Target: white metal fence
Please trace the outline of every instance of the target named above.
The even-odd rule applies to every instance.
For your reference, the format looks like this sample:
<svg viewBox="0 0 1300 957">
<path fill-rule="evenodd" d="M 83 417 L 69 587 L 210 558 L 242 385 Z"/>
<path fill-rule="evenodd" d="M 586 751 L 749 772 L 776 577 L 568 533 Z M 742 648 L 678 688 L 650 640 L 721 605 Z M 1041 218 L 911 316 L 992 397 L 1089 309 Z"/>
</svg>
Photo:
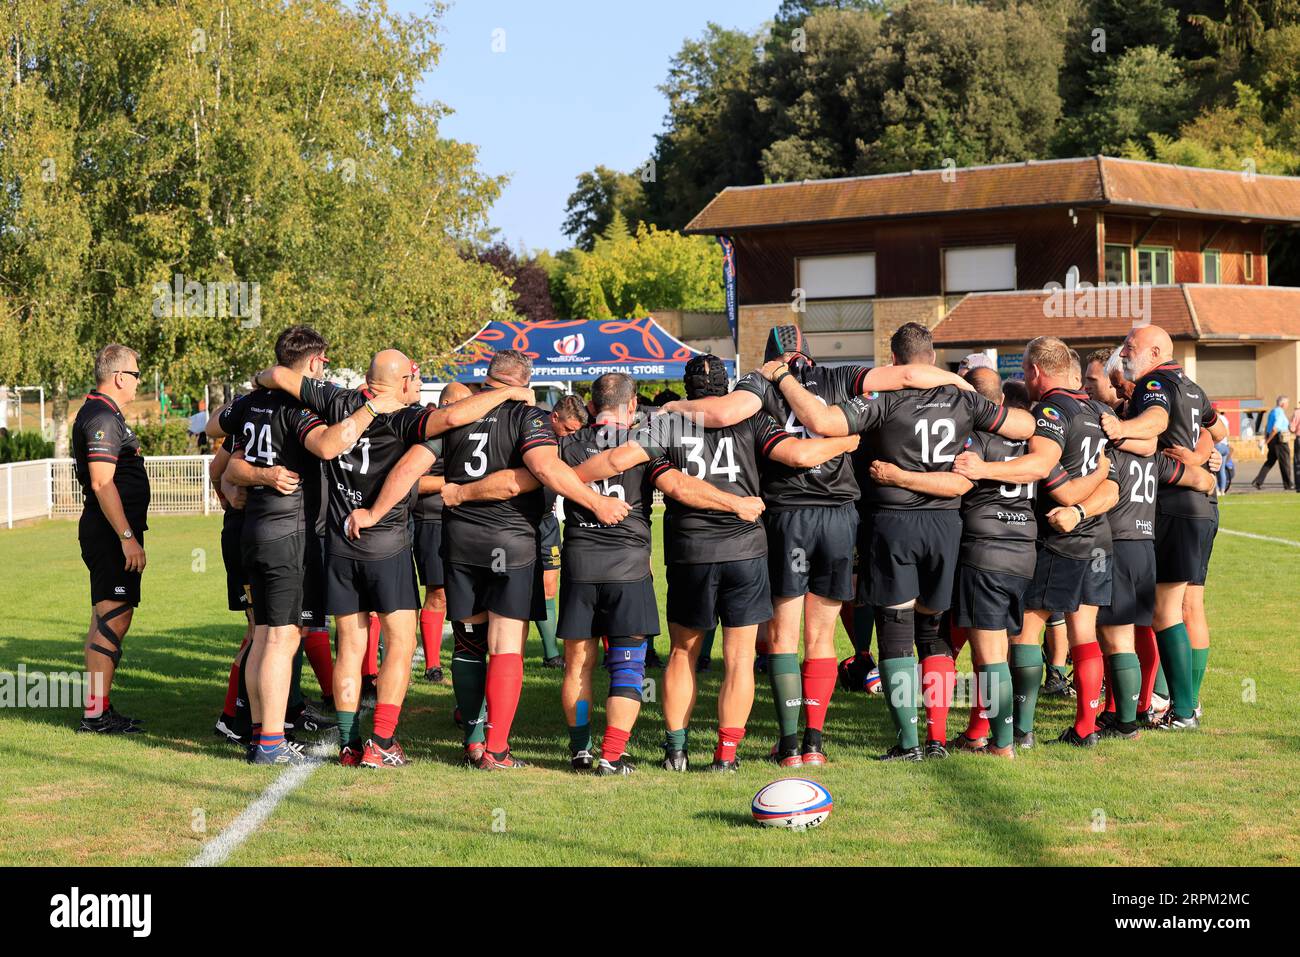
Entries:
<svg viewBox="0 0 1300 957">
<path fill-rule="evenodd" d="M 16 522 L 32 519 L 77 516 L 83 509 L 83 494 L 76 480 L 73 459 L 44 459 L 0 466 L 0 522 L 11 529 Z M 213 456 L 189 455 L 144 457 L 151 488 L 150 515 L 208 514 L 221 508 L 209 479 L 207 468 Z"/>
</svg>

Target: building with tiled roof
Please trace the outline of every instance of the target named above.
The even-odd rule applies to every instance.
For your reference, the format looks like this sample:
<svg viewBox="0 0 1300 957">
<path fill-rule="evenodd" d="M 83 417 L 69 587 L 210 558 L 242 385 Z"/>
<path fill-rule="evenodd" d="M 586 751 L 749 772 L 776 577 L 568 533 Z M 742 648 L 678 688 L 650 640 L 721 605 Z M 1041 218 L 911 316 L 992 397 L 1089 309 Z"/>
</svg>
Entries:
<svg viewBox="0 0 1300 957">
<path fill-rule="evenodd" d="M 953 362 L 972 350 L 994 350 L 1004 371 L 1014 370 L 1024 343 L 1037 334 L 1059 334 L 1077 348 L 1118 343 L 1135 322 L 1155 321 L 1174 336 L 1177 359 L 1223 404 L 1249 409 L 1300 390 L 1300 289 L 1268 285 L 1269 249 L 1284 232 L 1300 227 L 1300 178 L 1164 165 L 1099 156 L 725 189 L 687 225 L 687 232 L 729 237 L 734 242 L 741 368 L 757 365 L 767 330 L 777 323 L 798 322 L 821 361 L 888 362 L 888 336 L 905 321 L 921 321 L 932 329 L 943 360 Z M 1094 286 L 1148 284 L 1140 294 Z"/>
</svg>

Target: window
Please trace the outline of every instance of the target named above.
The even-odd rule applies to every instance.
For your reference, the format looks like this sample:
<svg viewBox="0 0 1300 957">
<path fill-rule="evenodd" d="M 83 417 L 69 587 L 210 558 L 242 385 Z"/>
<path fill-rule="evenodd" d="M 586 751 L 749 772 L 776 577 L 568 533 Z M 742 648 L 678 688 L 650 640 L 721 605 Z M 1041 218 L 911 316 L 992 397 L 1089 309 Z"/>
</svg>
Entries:
<svg viewBox="0 0 1300 957">
<path fill-rule="evenodd" d="M 1203 254 L 1203 282 L 1209 284 L 1216 284 L 1220 283 L 1220 252 L 1217 250 L 1206 250 Z"/>
<path fill-rule="evenodd" d="M 1137 251 L 1137 281 L 1143 284 L 1166 285 L 1170 284 L 1172 280 L 1172 249 L 1167 247 L 1140 247 Z"/>
<path fill-rule="evenodd" d="M 797 259 L 797 281 L 807 299 L 827 299 L 860 298 L 874 296 L 876 291 L 875 254 L 863 254 L 809 257 Z"/>
<path fill-rule="evenodd" d="M 1254 253 L 1247 250 L 1244 254 L 1244 277 L 1246 281 L 1254 281 Z"/>
<path fill-rule="evenodd" d="M 997 290 L 1015 290 L 1016 284 L 1015 245 L 1010 245 L 956 248 L 944 250 L 944 292 L 949 293 Z"/>
<path fill-rule="evenodd" d="M 1104 248 L 1104 282 L 1115 284 L 1126 284 L 1129 280 L 1130 258 L 1130 247 L 1126 245 L 1106 244 Z"/>
</svg>

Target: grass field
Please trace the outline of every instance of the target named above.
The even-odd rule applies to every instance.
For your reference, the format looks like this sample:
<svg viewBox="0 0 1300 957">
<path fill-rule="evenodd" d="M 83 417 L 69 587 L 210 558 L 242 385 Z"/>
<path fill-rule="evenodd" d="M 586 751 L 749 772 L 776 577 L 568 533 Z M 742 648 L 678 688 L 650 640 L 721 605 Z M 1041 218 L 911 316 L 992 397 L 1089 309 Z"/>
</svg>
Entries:
<svg viewBox="0 0 1300 957">
<path fill-rule="evenodd" d="M 403 770 L 368 773 L 326 765 L 318 768 L 228 860 L 232 864 L 723 865 L 910 864 L 1223 865 L 1300 863 L 1300 775 L 1297 771 L 1297 691 L 1300 687 L 1299 547 L 1221 533 L 1217 540 L 1208 595 L 1214 646 L 1203 693 L 1206 729 L 1195 735 L 1145 733 L 1139 742 L 1105 742 L 1090 752 L 1043 746 L 1009 763 L 962 755 L 919 765 L 875 764 L 868 759 L 892 743 L 881 699 L 837 694 L 827 724 L 831 766 L 811 772 L 829 788 L 837 805 L 828 823 L 808 833 L 767 831 L 750 823 L 747 803 L 758 787 L 779 775 L 759 759 L 771 742 L 775 725 L 763 678 L 737 776 L 671 775 L 656 768 L 662 731 L 659 706 L 648 704 L 629 748 L 643 769 L 628 779 L 597 779 L 568 772 L 558 673 L 539 669 L 537 642 L 530 645 L 514 748 L 537 767 L 520 773 L 486 774 L 461 769 L 451 687 L 413 683 L 399 734 L 413 763 Z M 114 701 L 148 723 L 149 735 L 107 738 L 73 735 L 76 713 L 50 709 L 0 710 L 0 865 L 184 864 L 284 772 L 249 766 L 210 733 L 243 624 L 226 609 L 216 518 L 156 518 L 149 534 L 145 597 L 131 634 Z M 1 531 L 0 670 L 66 671 L 80 668 L 80 644 L 88 616 L 87 585 L 72 521 Z M 1222 508 L 1224 528 L 1300 543 L 1300 495 L 1230 496 Z M 720 664 L 702 679 L 691 748 L 699 760 L 712 748 Z M 1064 728 L 1073 705 L 1054 698 L 1039 705 L 1040 740 Z"/>
</svg>

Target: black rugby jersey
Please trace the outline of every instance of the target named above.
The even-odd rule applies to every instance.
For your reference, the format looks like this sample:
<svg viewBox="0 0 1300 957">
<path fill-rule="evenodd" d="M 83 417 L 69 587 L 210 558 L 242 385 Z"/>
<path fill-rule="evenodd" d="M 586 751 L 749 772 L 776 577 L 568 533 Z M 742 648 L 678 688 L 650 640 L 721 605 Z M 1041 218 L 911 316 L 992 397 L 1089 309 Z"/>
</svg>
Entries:
<svg viewBox="0 0 1300 957">
<path fill-rule="evenodd" d="M 92 462 L 115 464 L 113 483 L 117 490 L 129 525 L 136 532 L 146 530 L 147 511 L 151 496 L 150 485 L 138 438 L 125 421 L 120 409 L 114 400 L 93 389 L 74 418 L 71 441 L 76 477 L 84 494 L 84 514 L 96 517 L 113 537 L 117 534 L 104 517 L 97 497 L 91 489 L 89 467 Z"/>
<path fill-rule="evenodd" d="M 444 539 L 450 561 L 481 567 L 519 568 L 537 561 L 537 532 L 545 499 L 541 487 L 501 502 L 470 502 L 443 512 Z M 505 402 L 474 423 L 449 431 L 442 437 L 446 481 L 466 485 L 499 470 L 523 467 L 523 454 L 532 449 L 558 445 L 546 411 L 514 400 Z"/>
<path fill-rule="evenodd" d="M 1177 482 L 1185 469 L 1181 464 L 1159 453 L 1143 457 L 1124 451 L 1122 447 L 1111 447 L 1107 453 L 1114 465 L 1114 477 L 1119 487 L 1119 500 L 1106 514 L 1113 540 L 1153 540 L 1157 497 L 1160 486 Z"/>
<path fill-rule="evenodd" d="M 228 403 L 219 414 L 220 427 L 229 435 L 237 435 L 249 465 L 262 468 L 283 466 L 300 476 L 298 491 L 286 495 L 269 486 L 253 486 L 248 489 L 242 540 L 255 543 L 275 541 L 315 529 L 316 514 L 312 509 L 319 506 L 319 486 L 310 498 L 307 491 L 314 476 L 319 474 L 319 460 L 305 448 L 304 440 L 313 430 L 326 427 L 320 417 L 280 390 L 260 389 Z"/>
<path fill-rule="evenodd" d="M 443 515 L 443 501 L 441 493 L 421 494 L 417 492 L 417 499 L 413 509 L 414 520 L 418 523 L 441 522 Z M 435 449 L 435 453 L 438 457 L 425 475 L 441 477 L 445 472 L 445 464 L 440 453 L 441 441 L 441 436 Z"/>
<path fill-rule="evenodd" d="M 769 510 L 800 507 L 833 507 L 860 499 L 860 490 L 848 455 L 843 454 L 813 468 L 794 468 L 773 462 L 766 463 L 762 471 L 762 495 Z M 861 394 L 868 368 L 860 366 L 843 366 L 799 365 L 792 373 L 806 389 L 828 405 L 837 405 Z M 734 390 L 751 392 L 762 400 L 762 410 L 772 417 L 780 428 L 797 438 L 820 437 L 802 425 L 778 388 L 756 371 L 743 376 L 737 383 Z"/>
<path fill-rule="evenodd" d="M 1059 504 L 1049 495 L 1051 490 L 1068 481 L 1088 475 L 1097 468 L 1100 455 L 1107 445 L 1097 409 L 1083 392 L 1055 388 L 1044 395 L 1032 410 L 1036 421 L 1035 435 L 1050 439 L 1062 449 L 1058 465 L 1041 485 L 1037 501 L 1038 530 L 1045 547 L 1059 555 L 1074 559 L 1090 559 L 1098 546 L 1107 551 L 1110 541 L 1108 524 L 1103 516 L 1088 516 L 1066 535 L 1052 528 L 1045 515 Z"/>
<path fill-rule="evenodd" d="M 613 526 L 601 525 L 591 512 L 576 503 L 566 501 L 563 539 L 562 574 L 568 580 L 583 582 L 611 582 L 640 581 L 650 574 L 651 543 L 650 516 L 653 504 L 653 484 L 650 461 L 590 485 L 599 495 L 617 498 L 627 503 L 630 511 L 622 521 Z M 571 468 L 611 448 L 624 444 L 629 434 L 628 429 L 607 425 L 589 425 L 559 440 L 560 456 Z M 648 454 L 659 450 L 646 449 Z"/>
<path fill-rule="evenodd" d="M 994 431 L 1006 420 L 1006 409 L 972 391 L 945 386 L 927 390 L 911 389 L 862 395 L 840 404 L 852 432 L 863 432 L 863 461 L 882 460 L 910 472 L 932 472 L 951 471 L 953 463 L 970 436 L 977 431 Z M 960 498 L 933 497 L 896 487 L 878 486 L 864 478 L 864 499 L 876 509 L 960 509 Z"/>
<path fill-rule="evenodd" d="M 376 560 L 389 557 L 410 544 L 408 519 L 411 496 L 402 499 L 356 541 L 349 540 L 342 526 L 351 512 L 374 504 L 390 471 L 410 446 L 423 442 L 423 431 L 433 408 L 408 407 L 375 418 L 353 445 L 327 464 L 328 486 L 328 550 L 330 554 L 361 560 Z M 373 395 L 367 390 L 344 389 L 323 381 L 304 379 L 301 390 L 303 403 L 331 424 L 342 421 L 359 409 Z"/>
<path fill-rule="evenodd" d="M 1158 438 L 1158 451 L 1178 445 L 1194 451 L 1202 429 L 1214 425 L 1217 420 L 1217 413 L 1203 388 L 1190 379 L 1178 363 L 1168 361 L 1140 378 L 1127 408 L 1128 417 L 1134 418 L 1153 406 L 1165 409 L 1169 416 L 1169 425 Z M 1188 486 L 1161 485 L 1157 493 L 1157 509 L 1161 514 L 1210 520 L 1214 513 L 1208 496 Z"/>
<path fill-rule="evenodd" d="M 1037 524 L 1034 500 L 1037 483 L 1011 484 L 981 479 L 960 499 L 963 528 L 960 556 L 962 563 L 985 570 L 1031 578 L 1035 567 Z M 977 431 L 967 441 L 965 449 L 990 462 L 1005 462 L 1027 454 L 1028 440 L 1011 440 L 990 432 Z"/>
<path fill-rule="evenodd" d="M 759 496 L 762 488 L 759 459 L 768 457 L 777 446 L 794 436 L 779 427 L 769 414 L 761 411 L 734 426 L 700 430 L 697 434 L 682 435 L 652 464 L 655 479 L 666 469 L 674 467 L 723 491 L 741 497 Z M 669 497 L 666 503 L 666 519 L 663 530 L 665 561 L 671 563 L 699 564 L 745 560 L 767 555 L 765 526 L 760 522 L 748 522 L 729 512 L 691 508 Z"/>
</svg>

